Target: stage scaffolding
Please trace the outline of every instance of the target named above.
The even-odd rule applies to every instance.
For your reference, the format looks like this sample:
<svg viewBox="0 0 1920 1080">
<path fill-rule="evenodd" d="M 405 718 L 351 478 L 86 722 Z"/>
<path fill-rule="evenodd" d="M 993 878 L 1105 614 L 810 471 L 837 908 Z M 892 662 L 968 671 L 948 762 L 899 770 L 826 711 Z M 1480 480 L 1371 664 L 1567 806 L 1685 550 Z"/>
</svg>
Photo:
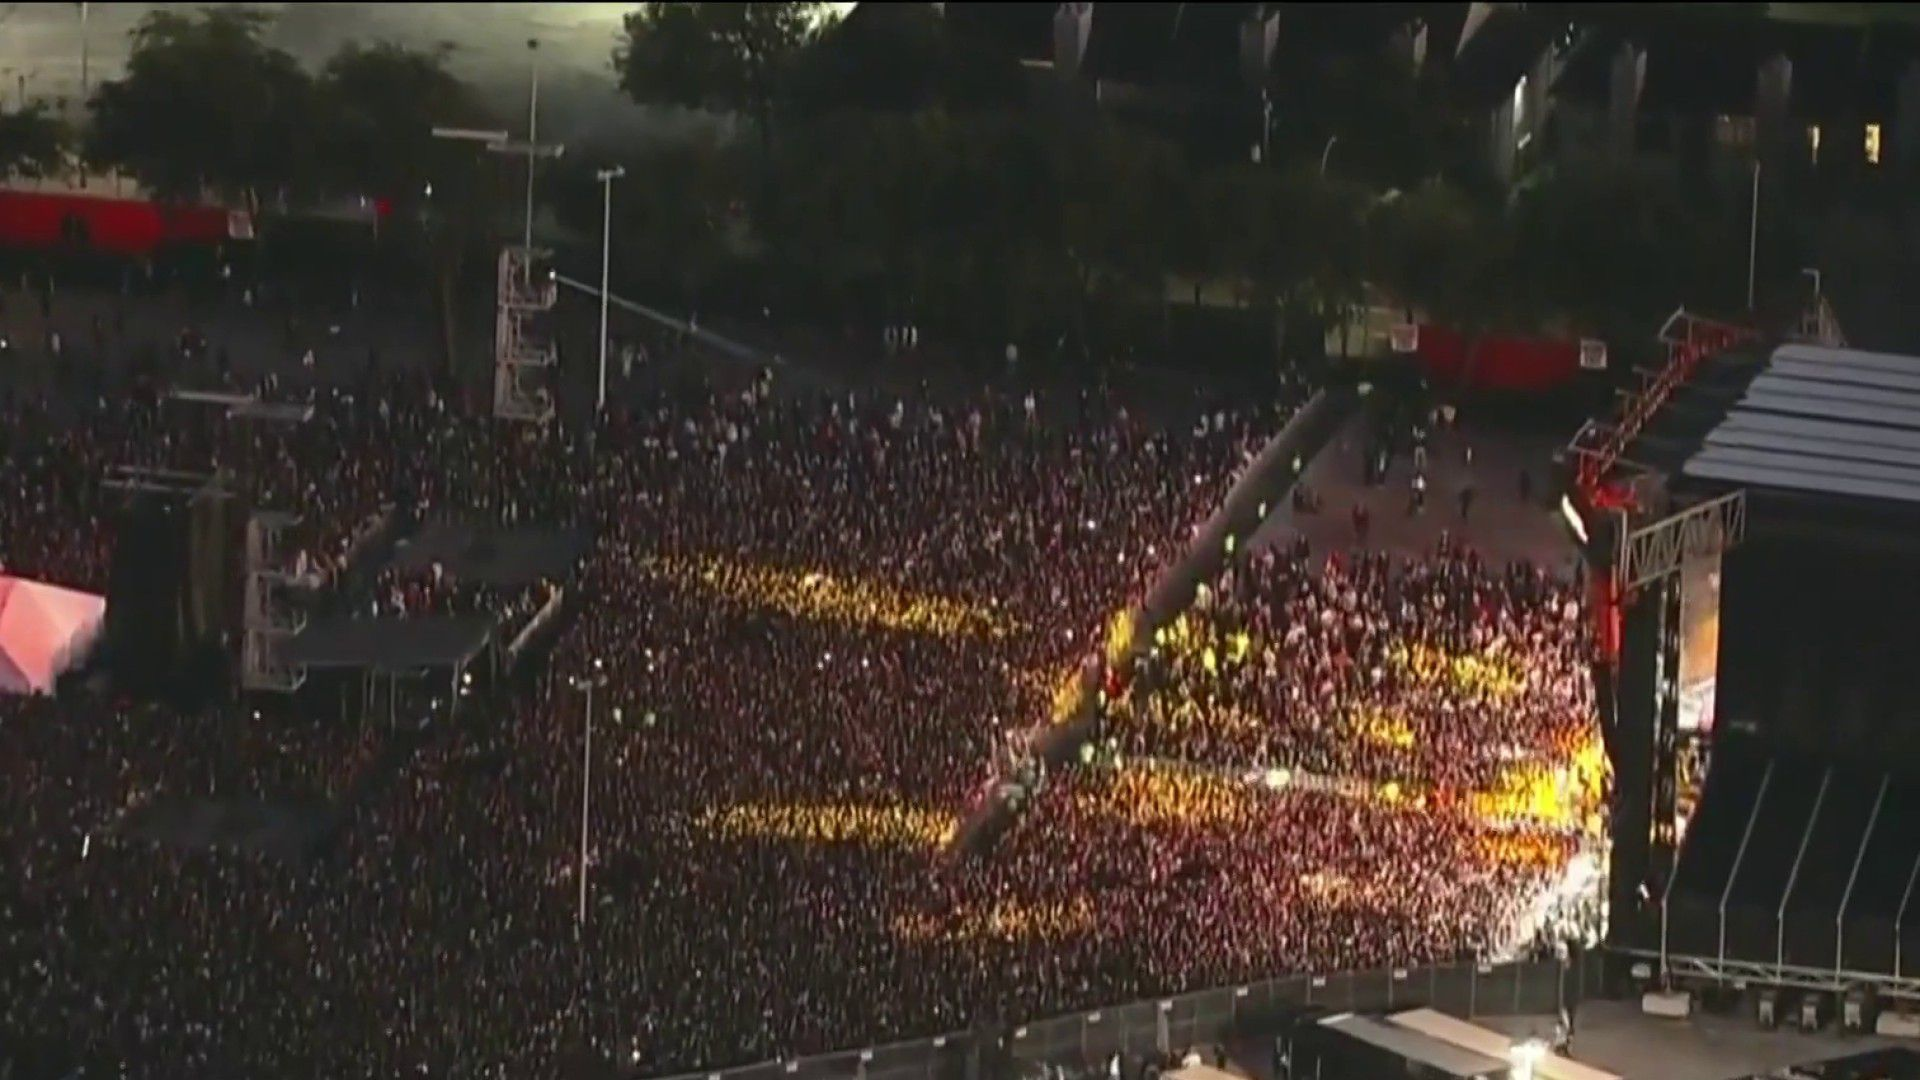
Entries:
<svg viewBox="0 0 1920 1080">
<path fill-rule="evenodd" d="M 554 415 L 554 398 L 551 384 L 558 359 L 548 323 L 557 299 L 557 282 L 550 276 L 542 277 L 536 266 L 547 253 L 526 247 L 503 248 L 498 262 L 494 386 L 494 413 L 498 418 L 545 423 Z"/>
<path fill-rule="evenodd" d="M 289 693 L 297 691 L 306 681 L 305 668 L 281 661 L 282 645 L 306 627 L 306 616 L 287 600 L 295 579 L 284 545 L 285 533 L 299 523 L 295 514 L 262 510 L 249 517 L 246 536 L 247 573 L 245 595 L 241 680 L 244 690 Z"/>
</svg>

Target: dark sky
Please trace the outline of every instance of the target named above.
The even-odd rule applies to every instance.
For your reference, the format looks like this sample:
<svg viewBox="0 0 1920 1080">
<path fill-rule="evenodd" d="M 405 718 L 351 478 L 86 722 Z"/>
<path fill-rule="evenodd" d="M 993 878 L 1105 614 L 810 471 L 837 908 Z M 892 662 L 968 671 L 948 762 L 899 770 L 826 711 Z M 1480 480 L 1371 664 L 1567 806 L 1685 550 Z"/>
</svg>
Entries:
<svg viewBox="0 0 1920 1080">
<path fill-rule="evenodd" d="M 524 124 L 528 67 L 525 43 L 530 36 L 541 40 L 543 136 L 577 140 L 587 133 L 641 129 L 668 130 L 694 121 L 684 114 L 638 108 L 625 101 L 614 86 L 610 58 L 622 15 L 637 5 L 614 3 L 295 3 L 247 5 L 278 14 L 269 39 L 313 68 L 346 41 L 392 41 L 417 47 L 452 42 L 457 72 L 477 84 L 494 106 L 511 117 L 516 135 Z M 76 3 L 0 3 L 0 91 L 12 108 L 24 74 L 27 97 L 77 98 L 80 81 L 81 26 Z M 96 81 L 118 75 L 127 54 L 127 32 L 145 12 L 158 8 L 193 11 L 204 4 L 91 3 L 87 30 L 91 77 Z"/>
</svg>

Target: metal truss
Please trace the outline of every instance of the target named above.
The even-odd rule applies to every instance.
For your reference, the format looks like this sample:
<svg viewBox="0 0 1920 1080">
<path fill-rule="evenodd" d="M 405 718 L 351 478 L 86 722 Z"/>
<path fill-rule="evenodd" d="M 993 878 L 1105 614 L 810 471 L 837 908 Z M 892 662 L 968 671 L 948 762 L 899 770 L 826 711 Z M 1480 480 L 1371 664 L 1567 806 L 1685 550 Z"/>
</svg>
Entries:
<svg viewBox="0 0 1920 1080">
<path fill-rule="evenodd" d="M 1701 503 L 1624 536 L 1615 568 L 1621 590 L 1629 592 L 1667 575 L 1677 573 L 1688 560 L 1729 550 L 1744 539 L 1748 515 L 1744 489 Z"/>
<path fill-rule="evenodd" d="M 1665 975 L 1683 982 L 1709 982 L 1741 988 L 1755 984 L 1843 994 L 1851 990 L 1871 988 L 1882 998 L 1920 1000 L 1920 977 L 1860 971 L 1803 967 L 1774 962 L 1742 960 L 1724 957 L 1671 954 L 1662 957 L 1658 951 L 1626 948 L 1614 950 L 1623 955 L 1644 958 L 1660 964 Z"/>
<path fill-rule="evenodd" d="M 1830 304 L 1823 296 L 1816 295 L 1803 314 L 1796 328 L 1794 340 L 1831 348 L 1846 348 L 1848 343 L 1846 337 Z"/>
<path fill-rule="evenodd" d="M 281 646 L 304 628 L 306 617 L 286 601 L 286 591 L 295 581 L 281 543 L 284 532 L 299 521 L 294 515 L 276 512 L 255 512 L 247 525 L 247 569 L 242 657 L 242 685 L 245 690 L 291 693 L 299 689 L 306 679 L 305 667 L 287 665 L 279 659 Z"/>
<path fill-rule="evenodd" d="M 1756 337 L 1751 329 L 1694 315 L 1683 308 L 1677 309 L 1663 324 L 1657 337 L 1668 349 L 1667 363 L 1626 397 L 1617 421 L 1611 424 L 1591 423 L 1585 426 L 1565 450 L 1574 463 L 1576 484 L 1590 506 L 1613 505 L 1620 500 L 1607 492 L 1609 477 L 1624 453 L 1679 386 L 1683 386 L 1703 359 Z"/>
<path fill-rule="evenodd" d="M 542 323 L 557 301 L 557 286 L 553 280 L 535 281 L 534 265 L 541 253 L 524 247 L 503 248 L 498 264 L 494 394 L 494 412 L 498 418 L 538 422 L 550 420 L 554 412 L 550 372 L 557 363 L 557 351 Z"/>
</svg>

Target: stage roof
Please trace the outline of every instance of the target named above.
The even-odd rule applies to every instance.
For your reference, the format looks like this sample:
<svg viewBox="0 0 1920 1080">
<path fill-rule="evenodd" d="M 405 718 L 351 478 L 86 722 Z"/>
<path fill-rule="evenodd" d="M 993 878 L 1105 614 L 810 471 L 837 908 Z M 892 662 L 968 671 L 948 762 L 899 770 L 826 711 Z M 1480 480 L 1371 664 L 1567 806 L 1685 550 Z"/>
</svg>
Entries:
<svg viewBox="0 0 1920 1080">
<path fill-rule="evenodd" d="M 425 668 L 450 667 L 469 662 L 483 650 L 492 635 L 492 621 L 485 617 L 402 618 L 392 617 L 372 619 L 335 618 L 314 622 L 286 642 L 279 657 L 284 663 L 311 668 L 359 668 L 389 672 Z"/>
<path fill-rule="evenodd" d="M 1321 1025 L 1347 1036 L 1433 1070 L 1443 1075 L 1457 1078 L 1500 1077 L 1507 1075 L 1511 1062 L 1470 1051 L 1419 1032 L 1355 1014 L 1341 1014 L 1320 1020 Z"/>
<path fill-rule="evenodd" d="M 398 545 L 391 565 L 407 573 L 425 570 L 438 562 L 452 579 L 508 587 L 530 584 L 541 579 L 561 580 L 570 577 L 586 546 L 586 535 L 575 529 L 540 527 L 497 529 L 443 521 L 429 523 Z"/>
<path fill-rule="evenodd" d="M 1920 358 L 1801 345 L 1777 347 L 1737 402 L 1682 467 L 1682 475 L 1712 480 L 1920 504 Z"/>
<path fill-rule="evenodd" d="M 1788 343 L 1766 353 L 1732 352 L 1710 359 L 1668 403 L 1626 454 L 1630 460 L 1667 474 L 1677 494 L 1704 496 L 1745 488 L 1764 526 L 1812 525 L 1829 534 L 1857 525 L 1859 534 L 1892 528 L 1900 538 L 1920 522 L 1920 357 Z"/>
<path fill-rule="evenodd" d="M 1510 1060 L 1515 1042 L 1503 1034 L 1428 1008 L 1419 1008 L 1391 1015 L 1386 1019 L 1390 1023 L 1454 1045 L 1473 1052 Z M 1533 1065 L 1533 1074 L 1541 1080 L 1622 1080 L 1616 1075 L 1549 1052 L 1543 1052 Z"/>
<path fill-rule="evenodd" d="M 106 606 L 104 597 L 0 573 L 0 693 L 52 693 L 58 676 L 83 657 L 100 631 Z"/>
</svg>

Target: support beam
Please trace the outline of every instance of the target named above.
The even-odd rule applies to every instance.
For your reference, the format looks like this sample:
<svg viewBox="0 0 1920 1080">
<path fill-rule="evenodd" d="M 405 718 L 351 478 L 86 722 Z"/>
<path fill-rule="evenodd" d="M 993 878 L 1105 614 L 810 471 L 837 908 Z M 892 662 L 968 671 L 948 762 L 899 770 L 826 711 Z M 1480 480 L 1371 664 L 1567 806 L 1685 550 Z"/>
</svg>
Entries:
<svg viewBox="0 0 1920 1080">
<path fill-rule="evenodd" d="M 1739 544 L 1745 537 L 1747 515 L 1744 489 L 1699 504 L 1626 535 L 1615 567 L 1623 591 L 1631 592 L 1656 579 L 1678 573 L 1687 560 L 1721 554 Z"/>
<path fill-rule="evenodd" d="M 1834 965 L 1837 973 L 1844 968 L 1845 944 L 1844 934 L 1845 918 L 1866 853 L 1872 842 L 1885 798 L 1891 784 L 1891 775 L 1883 775 L 1868 822 L 1861 838 L 1835 918 L 1835 938 Z"/>
<path fill-rule="evenodd" d="M 1636 150 L 1640 103 L 1644 90 L 1647 68 L 1647 51 L 1631 41 L 1623 41 L 1615 53 L 1609 69 L 1608 130 L 1608 161 L 1618 170 L 1632 163 Z"/>
<path fill-rule="evenodd" d="M 1091 34 L 1095 4 L 1086 0 L 1073 0 L 1059 5 L 1054 17 L 1054 42 L 1053 63 L 1056 74 L 1063 79 L 1071 81 L 1079 77 Z"/>
<path fill-rule="evenodd" d="M 1910 175 L 1920 175 L 1920 59 L 1909 63 L 1899 78 L 1896 89 L 1896 112 L 1892 118 L 1891 145 L 1893 164 Z"/>
<path fill-rule="evenodd" d="M 1683 984 L 1767 985 L 1839 994 L 1870 987 L 1883 999 L 1892 998 L 1911 1002 L 1920 1000 L 1920 979 L 1869 971 L 1820 969 L 1794 965 L 1689 954 L 1677 954 L 1666 957 L 1667 971 Z M 1651 950 L 1628 947 L 1613 949 L 1620 955 L 1651 960 L 1659 959 L 1659 954 Z"/>
<path fill-rule="evenodd" d="M 1241 76 L 1247 88 L 1257 93 L 1267 87 L 1271 70 L 1271 60 L 1276 49 L 1280 24 L 1279 11 L 1268 11 L 1256 6 L 1241 23 L 1239 57 Z"/>
<path fill-rule="evenodd" d="M 1785 54 L 1775 54 L 1761 63 L 1756 74 L 1755 115 L 1755 135 L 1759 156 L 1770 164 L 1778 164 L 1788 147 L 1801 144 L 1799 127 L 1792 114 L 1793 63 Z"/>
</svg>

